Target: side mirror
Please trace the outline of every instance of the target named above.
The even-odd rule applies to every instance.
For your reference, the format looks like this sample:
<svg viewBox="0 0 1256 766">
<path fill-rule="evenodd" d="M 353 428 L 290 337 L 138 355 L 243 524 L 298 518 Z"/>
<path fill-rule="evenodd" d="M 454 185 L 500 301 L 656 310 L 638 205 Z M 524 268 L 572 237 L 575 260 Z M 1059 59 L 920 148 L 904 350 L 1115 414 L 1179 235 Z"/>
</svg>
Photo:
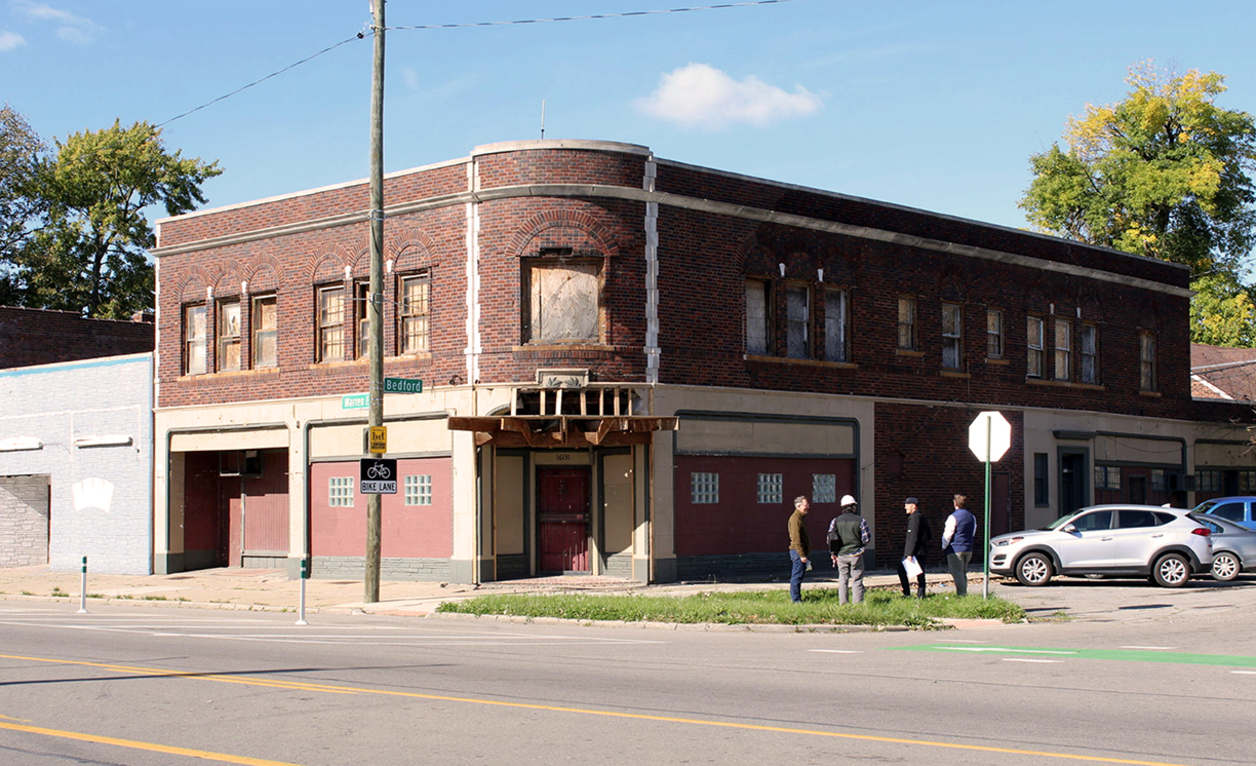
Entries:
<svg viewBox="0 0 1256 766">
<path fill-rule="evenodd" d="M 1070 523 L 1061 528 L 1061 531 L 1067 533 L 1076 533 L 1077 531 L 1076 527 Z"/>
</svg>

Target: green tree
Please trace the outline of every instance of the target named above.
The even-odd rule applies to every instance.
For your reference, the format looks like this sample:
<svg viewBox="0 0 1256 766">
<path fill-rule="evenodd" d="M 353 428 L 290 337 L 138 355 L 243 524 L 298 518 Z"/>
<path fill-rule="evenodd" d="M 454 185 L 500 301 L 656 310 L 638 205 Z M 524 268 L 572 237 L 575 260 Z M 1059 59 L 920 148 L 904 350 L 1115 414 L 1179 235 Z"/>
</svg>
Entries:
<svg viewBox="0 0 1256 766">
<path fill-rule="evenodd" d="M 1191 287 L 1198 292 L 1191 302 L 1190 317 L 1192 341 L 1211 345 L 1233 347 L 1256 347 L 1256 304 L 1248 288 L 1227 276 L 1213 275 L 1196 280 Z"/>
<path fill-rule="evenodd" d="M 1235 277 L 1256 242 L 1256 188 L 1249 173 L 1256 165 L 1256 123 L 1249 113 L 1220 108 L 1214 101 L 1225 89 L 1223 75 L 1192 70 L 1179 76 L 1155 69 L 1149 62 L 1132 67 L 1126 80 L 1131 87 L 1125 99 L 1115 105 L 1087 105 L 1084 116 L 1069 118 L 1064 137 L 1068 149 L 1056 145 L 1031 158 L 1034 179 L 1020 203 L 1034 229 L 1095 244 L 1191 266 L 1195 278 L 1217 273 Z"/>
<path fill-rule="evenodd" d="M 20 291 L 17 270 L 12 264 L 13 256 L 29 238 L 32 224 L 39 219 L 44 208 L 42 201 L 32 190 L 40 158 L 46 147 L 22 115 L 6 104 L 0 111 L 0 305 L 12 305 L 20 302 Z"/>
<path fill-rule="evenodd" d="M 44 219 L 14 259 L 24 293 L 24 305 L 78 311 L 92 317 L 123 318 L 154 305 L 154 271 L 144 251 L 156 244 L 153 229 L 144 212 L 152 206 L 161 206 L 169 216 L 186 213 L 205 201 L 200 184 L 221 173 L 216 161 L 206 164 L 198 158 L 186 159 L 165 149 L 159 129 L 143 121 L 124 129 L 117 120 L 112 128 L 78 133 L 56 143 L 55 156 L 43 158 L 37 170 L 34 189 L 47 206 Z"/>
</svg>

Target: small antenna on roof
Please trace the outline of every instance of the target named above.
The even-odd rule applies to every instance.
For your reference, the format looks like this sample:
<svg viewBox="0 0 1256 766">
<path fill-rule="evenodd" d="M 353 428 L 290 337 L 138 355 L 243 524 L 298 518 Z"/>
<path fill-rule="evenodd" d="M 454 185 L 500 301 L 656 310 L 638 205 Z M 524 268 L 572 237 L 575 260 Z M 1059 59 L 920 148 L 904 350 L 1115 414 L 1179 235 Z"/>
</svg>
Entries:
<svg viewBox="0 0 1256 766">
<path fill-rule="evenodd" d="M 541 117 L 541 123 L 540 138 L 544 140 L 545 128 L 545 101 L 543 98 L 542 102 Z"/>
</svg>

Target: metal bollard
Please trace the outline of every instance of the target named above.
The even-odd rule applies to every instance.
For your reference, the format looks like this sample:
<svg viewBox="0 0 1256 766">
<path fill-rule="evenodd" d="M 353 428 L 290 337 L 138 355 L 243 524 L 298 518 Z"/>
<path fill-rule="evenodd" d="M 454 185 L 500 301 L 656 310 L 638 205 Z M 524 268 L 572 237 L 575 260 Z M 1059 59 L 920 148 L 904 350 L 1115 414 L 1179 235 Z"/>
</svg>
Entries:
<svg viewBox="0 0 1256 766">
<path fill-rule="evenodd" d="M 299 619 L 295 624 L 299 626 L 304 626 L 310 624 L 305 620 L 306 602 L 306 582 L 309 576 L 309 562 L 308 558 L 303 558 L 301 562 L 300 573 L 300 589 L 299 612 Z"/>
<path fill-rule="evenodd" d="M 86 603 L 87 577 L 87 557 L 83 555 L 82 560 L 80 591 L 80 608 L 77 613 L 80 614 L 87 614 Z"/>
</svg>

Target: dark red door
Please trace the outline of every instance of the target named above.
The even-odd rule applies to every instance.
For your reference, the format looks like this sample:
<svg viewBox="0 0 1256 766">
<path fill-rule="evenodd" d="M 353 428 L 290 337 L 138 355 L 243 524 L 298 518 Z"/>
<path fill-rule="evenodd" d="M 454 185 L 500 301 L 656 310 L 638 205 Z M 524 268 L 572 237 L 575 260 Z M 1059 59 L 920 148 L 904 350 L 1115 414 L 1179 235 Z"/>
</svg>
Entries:
<svg viewBox="0 0 1256 766">
<path fill-rule="evenodd" d="M 588 543 L 589 539 L 589 470 L 582 468 L 538 468 L 538 478 L 539 570 L 547 572 L 590 572 Z"/>
</svg>

